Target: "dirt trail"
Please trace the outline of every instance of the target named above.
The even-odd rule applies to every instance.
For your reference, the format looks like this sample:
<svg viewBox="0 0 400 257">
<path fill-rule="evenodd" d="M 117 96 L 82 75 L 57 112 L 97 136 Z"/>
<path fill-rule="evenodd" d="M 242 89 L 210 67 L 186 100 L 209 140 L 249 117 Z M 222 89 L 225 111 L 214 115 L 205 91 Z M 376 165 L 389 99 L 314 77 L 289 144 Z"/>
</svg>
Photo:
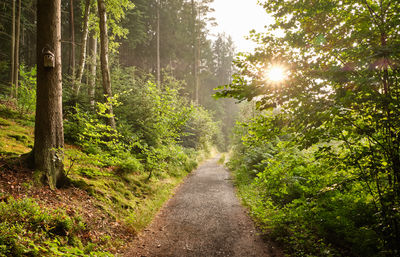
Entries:
<svg viewBox="0 0 400 257">
<path fill-rule="evenodd" d="M 175 195 L 163 208 L 149 227 L 134 241 L 132 246 L 124 256 L 144 256 L 148 257 L 159 256 L 175 256 L 179 257 L 188 256 L 204 257 L 213 256 L 239 256 L 243 257 L 258 256 L 283 256 L 268 242 L 263 241 L 257 234 L 253 223 L 236 197 L 230 176 L 227 170 L 217 164 L 217 158 L 213 158 L 202 165 L 186 179 L 177 191 Z"/>
</svg>

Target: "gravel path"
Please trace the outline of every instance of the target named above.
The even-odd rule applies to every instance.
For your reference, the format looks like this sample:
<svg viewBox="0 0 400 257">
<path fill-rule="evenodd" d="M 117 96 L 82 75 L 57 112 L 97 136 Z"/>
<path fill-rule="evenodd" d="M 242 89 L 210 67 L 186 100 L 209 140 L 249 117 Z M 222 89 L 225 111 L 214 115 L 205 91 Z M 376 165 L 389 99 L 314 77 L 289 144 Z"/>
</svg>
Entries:
<svg viewBox="0 0 400 257">
<path fill-rule="evenodd" d="M 243 257 L 258 256 L 284 256 L 269 242 L 264 241 L 257 234 L 253 223 L 240 203 L 235 194 L 229 172 L 217 163 L 218 158 L 213 158 L 206 162 L 190 175 L 177 191 L 175 195 L 163 208 L 149 227 L 135 239 L 131 248 L 124 256 L 144 256 L 148 257 L 159 256 L 175 256 L 179 257 L 190 256 L 202 257 L 215 256 L 239 256 Z"/>
</svg>

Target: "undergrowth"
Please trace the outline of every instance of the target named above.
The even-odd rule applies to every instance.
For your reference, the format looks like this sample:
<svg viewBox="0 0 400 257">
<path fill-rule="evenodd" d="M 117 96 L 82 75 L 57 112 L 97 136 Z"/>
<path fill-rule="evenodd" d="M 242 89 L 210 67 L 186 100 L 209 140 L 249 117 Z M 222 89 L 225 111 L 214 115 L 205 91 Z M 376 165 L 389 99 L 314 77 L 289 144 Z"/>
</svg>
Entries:
<svg viewBox="0 0 400 257">
<path fill-rule="evenodd" d="M 82 242 L 78 234 L 85 232 L 87 226 L 79 216 L 70 216 L 60 209 L 51 210 L 45 209 L 38 205 L 34 199 L 27 198 L 23 199 L 15 199 L 9 196 L 6 201 L 0 202 L 0 256 L 77 256 L 113 256 L 107 252 L 97 251 L 91 242 Z"/>
<path fill-rule="evenodd" d="M 85 191 L 94 198 L 93 203 L 112 220 L 121 224 L 132 233 L 136 233 L 147 226 L 166 200 L 170 198 L 173 191 L 186 175 L 193 170 L 204 155 L 193 149 L 185 148 L 175 143 L 153 147 L 148 147 L 123 138 L 123 134 L 112 134 L 121 137 L 116 141 L 107 142 L 103 139 L 107 137 L 103 132 L 109 129 L 105 126 L 98 126 L 95 121 L 88 125 L 96 127 L 91 130 L 81 127 L 74 136 L 80 140 L 74 145 L 67 145 L 64 150 L 64 167 L 67 175 L 71 181 L 71 185 Z M 112 254 L 98 252 L 105 248 L 96 242 L 82 242 L 80 235 L 86 231 L 85 221 L 77 216 L 71 217 L 61 210 L 49 209 L 43 209 L 37 203 L 41 199 L 29 198 L 17 200 L 9 198 L 7 202 L 0 203 L 0 256 L 108 256 Z M 8 106 L 0 105 L 0 155 L 4 158 L 16 157 L 31 151 L 33 143 L 33 117 L 25 114 L 21 114 Z M 107 238 L 108 245 L 121 247 L 127 242 L 112 242 L 117 238 Z M 80 122 L 85 121 L 85 117 L 81 118 Z M 79 207 L 74 210 L 79 214 Z"/>
<path fill-rule="evenodd" d="M 340 142 L 332 142 L 328 144 L 317 144 L 305 149 L 299 149 L 289 133 L 279 133 L 274 123 L 275 115 L 270 117 L 268 113 L 241 126 L 237 126 L 237 142 L 233 150 L 233 154 L 228 163 L 229 168 L 233 171 L 238 192 L 243 201 L 249 208 L 251 214 L 261 228 L 270 236 L 282 244 L 290 256 L 398 256 L 397 252 L 385 246 L 382 235 L 387 228 L 382 228 L 374 205 L 374 201 L 365 185 L 356 175 L 354 170 L 343 166 L 343 157 L 348 153 L 340 147 Z M 328 148 L 334 154 L 335 159 L 329 159 L 324 150 Z"/>
</svg>

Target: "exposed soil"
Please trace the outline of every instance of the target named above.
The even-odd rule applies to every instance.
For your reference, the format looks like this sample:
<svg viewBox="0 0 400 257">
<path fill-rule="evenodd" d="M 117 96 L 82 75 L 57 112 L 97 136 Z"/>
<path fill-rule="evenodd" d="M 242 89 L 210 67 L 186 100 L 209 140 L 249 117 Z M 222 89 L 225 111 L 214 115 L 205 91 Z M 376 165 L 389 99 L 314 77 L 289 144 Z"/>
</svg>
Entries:
<svg viewBox="0 0 400 257">
<path fill-rule="evenodd" d="M 213 158 L 202 165 L 186 179 L 185 183 L 180 186 L 175 195 L 164 207 L 159 213 L 151 225 L 136 238 L 129 249 L 123 256 L 144 256 L 148 257 L 159 256 L 197 256 L 284 256 L 272 243 L 259 236 L 253 223 L 247 214 L 245 209 L 240 203 L 236 196 L 229 172 L 217 163 L 218 158 Z"/>
</svg>

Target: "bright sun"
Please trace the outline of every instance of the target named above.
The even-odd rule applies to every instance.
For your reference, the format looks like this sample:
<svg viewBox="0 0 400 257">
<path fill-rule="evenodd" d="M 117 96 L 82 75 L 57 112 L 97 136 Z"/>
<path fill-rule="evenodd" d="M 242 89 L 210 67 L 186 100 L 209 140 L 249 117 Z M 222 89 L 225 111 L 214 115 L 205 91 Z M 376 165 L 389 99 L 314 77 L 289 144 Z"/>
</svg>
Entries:
<svg viewBox="0 0 400 257">
<path fill-rule="evenodd" d="M 271 81 L 272 82 L 280 82 L 284 80 L 287 76 L 285 68 L 280 66 L 271 66 L 267 71 L 266 76 L 267 74 L 267 79 Z"/>
</svg>

